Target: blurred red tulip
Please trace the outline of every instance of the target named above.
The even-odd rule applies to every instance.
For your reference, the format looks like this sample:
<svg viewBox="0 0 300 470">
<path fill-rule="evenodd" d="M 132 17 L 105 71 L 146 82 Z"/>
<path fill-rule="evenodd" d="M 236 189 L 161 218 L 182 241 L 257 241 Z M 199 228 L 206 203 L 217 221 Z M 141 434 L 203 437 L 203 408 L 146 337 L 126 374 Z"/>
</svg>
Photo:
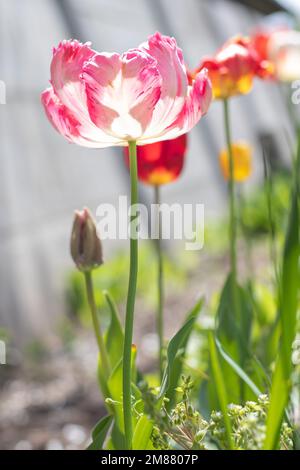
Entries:
<svg viewBox="0 0 300 470">
<path fill-rule="evenodd" d="M 175 181 L 181 174 L 184 164 L 184 160 L 187 148 L 187 135 L 185 134 L 175 139 L 167 140 L 137 147 L 138 165 L 138 174 L 139 180 L 147 184 L 156 186 L 166 184 Z M 125 161 L 128 167 L 129 165 L 129 157 L 128 148 L 124 148 L 125 157 Z"/>
<path fill-rule="evenodd" d="M 261 60 L 271 60 L 270 55 L 270 41 L 273 35 L 279 32 L 285 32 L 289 31 L 294 27 L 289 16 L 288 17 L 284 14 L 276 14 L 268 15 L 263 21 L 256 26 L 251 35 L 251 40 L 252 46 Z"/>
</svg>

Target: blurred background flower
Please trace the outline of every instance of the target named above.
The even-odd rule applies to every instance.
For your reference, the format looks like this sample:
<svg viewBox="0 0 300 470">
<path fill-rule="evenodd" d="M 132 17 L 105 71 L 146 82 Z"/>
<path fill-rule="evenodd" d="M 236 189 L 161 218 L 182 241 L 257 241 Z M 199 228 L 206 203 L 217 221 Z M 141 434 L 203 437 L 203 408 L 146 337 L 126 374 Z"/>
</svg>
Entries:
<svg viewBox="0 0 300 470">
<path fill-rule="evenodd" d="M 243 142 L 237 142 L 232 144 L 233 164 L 233 174 L 235 182 L 244 182 L 251 176 L 252 172 L 252 149 L 247 143 Z M 220 153 L 219 157 L 220 165 L 223 176 L 225 180 L 228 180 L 230 176 L 229 160 L 228 151 L 224 149 Z"/>
<path fill-rule="evenodd" d="M 204 58 L 200 66 L 197 71 L 207 69 L 213 86 L 213 94 L 215 99 L 226 99 L 236 95 L 249 93 L 253 86 L 253 81 L 255 77 L 264 78 L 272 77 L 273 69 L 272 64 L 267 61 L 260 58 L 251 47 L 251 41 L 246 37 L 236 36 L 226 42 L 219 50 L 215 56 Z"/>
<path fill-rule="evenodd" d="M 185 134 L 175 139 L 158 142 L 143 146 L 138 146 L 137 150 L 138 162 L 138 176 L 141 181 L 149 185 L 158 186 L 166 184 L 175 181 L 180 175 L 183 169 L 185 157 L 187 149 L 187 142 L 188 138 L 186 134 Z M 129 160 L 128 149 L 124 148 L 126 165 L 129 166 Z"/>
<path fill-rule="evenodd" d="M 273 61 L 275 68 L 275 74 L 279 81 L 284 82 L 292 83 L 292 82 L 300 79 L 300 32 L 296 31 L 279 31 L 272 35 L 269 42 L 268 48 L 270 60 Z"/>
</svg>

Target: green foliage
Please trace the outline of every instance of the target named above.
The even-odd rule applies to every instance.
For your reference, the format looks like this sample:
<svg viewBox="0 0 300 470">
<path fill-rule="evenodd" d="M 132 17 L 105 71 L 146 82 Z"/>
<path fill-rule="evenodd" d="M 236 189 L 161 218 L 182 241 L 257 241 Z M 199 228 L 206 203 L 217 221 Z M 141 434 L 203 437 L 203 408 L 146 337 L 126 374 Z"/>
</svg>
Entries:
<svg viewBox="0 0 300 470">
<path fill-rule="evenodd" d="M 196 449 L 204 449 L 202 441 L 205 436 L 205 430 L 207 426 L 207 422 L 203 419 L 198 411 L 194 407 L 191 401 L 191 393 L 194 385 L 190 377 L 182 377 L 182 386 L 176 387 L 181 399 L 169 413 L 166 408 L 167 400 L 165 399 L 162 406 L 158 411 L 156 407 L 152 407 L 152 417 L 155 423 L 151 437 L 154 448 L 167 450 L 176 447 L 187 450 Z"/>
<path fill-rule="evenodd" d="M 220 342 L 216 339 L 216 344 L 219 354 L 232 369 L 243 381 L 256 396 L 259 396 L 261 393 L 257 386 L 238 364 L 225 352 Z"/>
<path fill-rule="evenodd" d="M 244 370 L 250 369 L 252 361 L 251 348 L 251 343 L 253 320 L 253 309 L 248 290 L 237 285 L 238 303 L 238 308 L 237 312 L 233 309 L 232 286 L 233 279 L 230 273 L 222 291 L 216 319 L 217 324 L 216 329 L 216 334 L 226 353 Z M 224 376 L 226 376 L 226 389 L 229 402 L 241 403 L 246 399 L 251 399 L 255 398 L 251 390 L 245 388 L 245 384 L 226 361 L 222 358 L 221 365 Z M 210 384 L 210 397 L 212 409 L 216 406 L 215 393 Z"/>
<path fill-rule="evenodd" d="M 6 330 L 8 329 L 2 328 L 0 326 L 0 340 L 5 341 L 7 344 L 10 340 L 10 336 L 8 331 Z"/>
<path fill-rule="evenodd" d="M 26 345 L 25 350 L 26 359 L 28 360 L 31 365 L 36 365 L 42 361 L 46 361 L 49 355 L 49 349 L 45 343 L 45 342 L 39 339 L 40 338 L 35 338 Z"/>
<path fill-rule="evenodd" d="M 166 392 L 166 396 L 169 401 L 169 406 L 173 405 L 175 399 L 176 389 L 183 371 L 183 362 L 185 358 L 187 348 L 191 334 L 193 330 L 193 327 L 200 313 L 204 302 L 201 298 L 195 305 L 192 310 L 188 314 L 186 320 L 185 325 L 189 325 L 185 328 L 181 329 L 181 334 L 179 331 L 176 336 L 170 341 L 167 353 L 168 363 L 166 374 L 167 372 L 169 376 L 167 380 L 168 380 L 168 388 Z M 173 360 L 172 346 L 174 346 L 173 350 L 177 351 L 175 357 Z M 183 334 L 183 337 L 180 335 Z"/>
<path fill-rule="evenodd" d="M 167 353 L 167 365 L 163 377 L 159 397 L 160 398 L 164 397 L 169 388 L 172 382 L 174 385 L 178 379 L 178 374 L 181 372 L 180 359 L 184 356 L 190 334 L 197 318 L 199 312 L 203 303 L 202 299 L 197 302 L 197 303 L 193 310 L 190 313 L 186 322 L 182 327 L 170 341 L 168 346 Z"/>
<path fill-rule="evenodd" d="M 214 337 L 212 331 L 209 334 L 209 346 L 210 356 L 211 370 L 214 384 L 216 389 L 216 393 L 218 401 L 218 404 L 223 413 L 225 434 L 227 444 L 229 449 L 233 449 L 231 422 L 230 421 L 227 414 L 228 396 L 227 392 L 224 378 L 219 359 Z"/>
<path fill-rule="evenodd" d="M 151 447 L 151 436 L 153 428 L 153 423 L 146 415 L 142 415 L 139 419 L 136 425 L 134 433 L 133 438 L 132 446 L 133 450 L 149 450 Z"/>
<path fill-rule="evenodd" d="M 125 300 L 127 292 L 129 260 L 126 252 L 119 252 L 109 261 L 103 264 L 100 269 L 93 271 L 93 280 L 95 288 L 95 298 L 97 306 L 100 311 L 103 318 L 109 317 L 109 310 L 107 302 L 102 292 L 108 291 L 117 304 Z M 143 243 L 139 252 L 139 273 L 137 289 L 139 295 L 143 298 L 150 308 L 155 306 L 156 298 L 156 258 L 153 247 L 149 244 Z M 87 304 L 84 285 L 81 273 L 74 270 L 68 275 L 66 286 L 66 298 L 68 310 L 73 318 L 78 319 L 83 325 L 90 326 L 90 316 Z M 185 261 L 181 259 L 180 262 L 174 261 L 165 256 L 164 261 L 164 275 L 169 289 L 183 289 L 186 282 L 186 271 L 188 267 L 184 265 Z"/>
<path fill-rule="evenodd" d="M 299 144 L 294 182 L 291 195 L 291 206 L 283 256 L 282 271 L 280 289 L 280 315 L 281 337 L 280 347 L 276 363 L 272 381 L 270 409 L 268 415 L 268 423 L 266 440 L 265 445 L 265 449 L 276 449 L 278 445 L 281 425 L 285 410 L 290 398 L 292 365 L 292 345 L 295 338 L 296 330 L 297 315 L 299 288 L 299 262 L 300 250 L 299 227 L 299 185 L 300 163 L 300 135 L 299 137 Z"/>
<path fill-rule="evenodd" d="M 88 448 L 88 450 L 102 450 L 104 442 L 107 436 L 108 432 L 113 420 L 113 416 L 107 415 L 100 420 L 95 427 L 92 432 L 92 442 Z"/>
<path fill-rule="evenodd" d="M 233 446 L 235 450 L 262 450 L 266 434 L 266 419 L 269 403 L 267 395 L 260 395 L 256 401 L 252 401 L 246 402 L 245 406 L 235 405 L 228 405 L 226 414 L 230 421 L 232 432 L 232 436 Z M 225 450 L 228 449 L 227 438 L 224 428 L 224 415 L 220 412 L 213 412 L 209 424 L 207 431 L 213 439 L 217 441 L 218 447 Z M 292 430 L 285 422 L 280 430 L 280 448 L 283 450 L 293 450 Z"/>
<path fill-rule="evenodd" d="M 268 270 L 274 277 L 263 281 L 250 277 L 246 283 L 240 275 L 233 288 L 233 280 L 230 272 L 220 292 L 216 293 L 210 308 L 204 309 L 202 298 L 188 314 L 182 326 L 168 344 L 165 371 L 160 385 L 154 372 L 149 380 L 136 369 L 136 349 L 132 350 L 132 401 L 133 449 L 233 449 L 237 450 L 290 449 L 297 447 L 297 431 L 292 408 L 288 408 L 291 395 L 300 375 L 292 363 L 292 346 L 297 330 L 297 313 L 299 309 L 299 197 L 297 176 L 291 192 L 291 177 L 287 174 L 273 176 L 271 186 L 265 186 L 240 202 L 240 236 L 256 241 L 260 235 L 271 237 L 268 201 L 272 206 L 272 214 L 274 218 L 276 239 L 272 238 L 278 249 L 285 237 L 282 259 L 275 277 L 273 266 Z M 125 449 L 122 394 L 123 390 L 122 363 L 124 335 L 117 306 L 126 297 L 128 278 L 128 257 L 122 253 L 95 272 L 96 301 L 105 329 L 105 344 L 112 369 L 108 381 L 104 379 L 100 360 L 98 370 L 99 381 L 109 415 L 94 430 L 92 448 L 99 449 L 105 444 L 106 449 Z M 142 246 L 140 255 L 138 293 L 148 304 L 149 309 L 156 306 L 156 261 L 151 245 Z M 89 324 L 83 281 L 79 273 L 71 273 L 68 289 L 69 309 L 82 324 Z M 166 284 L 182 288 L 185 284 L 188 266 L 183 262 L 178 266 L 166 258 L 165 263 Z M 225 249 L 226 237 L 219 237 L 228 226 L 223 222 L 207 226 L 208 248 L 219 256 Z M 190 347 L 193 332 L 193 348 Z"/>
<path fill-rule="evenodd" d="M 164 407 L 160 413 L 155 415 L 155 422 L 151 438 L 155 449 L 168 449 L 178 448 L 190 450 L 194 449 L 203 450 L 217 449 L 226 450 L 262 450 L 266 434 L 266 421 L 269 403 L 268 395 L 258 395 L 256 401 L 247 401 L 244 406 L 232 404 L 227 404 L 223 411 L 212 411 L 209 419 L 205 420 L 193 406 L 191 395 L 193 384 L 190 377 L 183 377 L 181 386 L 177 390 L 180 394 L 180 400 L 169 413 Z M 280 430 L 280 450 L 293 450 L 293 430 L 287 423 L 283 423 Z"/>
<path fill-rule="evenodd" d="M 124 339 L 124 335 L 120 319 L 120 316 L 115 303 L 108 291 L 103 293 L 108 305 L 110 312 L 110 316 L 111 320 L 107 332 L 105 336 L 105 343 L 108 355 L 110 361 L 110 365 L 113 369 L 117 365 L 122 357 L 123 351 Z"/>
<path fill-rule="evenodd" d="M 254 191 L 250 193 L 248 197 L 243 199 L 241 206 L 240 219 L 243 226 L 249 236 L 269 235 L 270 229 L 270 223 L 266 198 L 268 189 L 266 181 L 260 188 L 256 187 Z M 285 226 L 281 223 L 285 220 L 285 216 L 289 206 L 290 192 L 290 185 L 291 175 L 285 172 L 272 175 L 272 210 L 276 233 L 284 233 Z"/>
</svg>

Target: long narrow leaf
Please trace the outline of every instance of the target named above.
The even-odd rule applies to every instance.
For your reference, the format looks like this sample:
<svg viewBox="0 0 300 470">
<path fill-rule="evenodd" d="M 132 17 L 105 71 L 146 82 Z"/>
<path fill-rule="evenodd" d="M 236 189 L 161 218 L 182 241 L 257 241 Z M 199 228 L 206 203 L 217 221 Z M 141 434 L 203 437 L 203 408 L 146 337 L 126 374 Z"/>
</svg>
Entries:
<svg viewBox="0 0 300 470">
<path fill-rule="evenodd" d="M 281 426 L 284 415 L 285 409 L 288 403 L 291 386 L 291 382 L 292 362 L 291 358 L 292 352 L 292 343 L 294 339 L 296 331 L 296 323 L 298 299 L 299 281 L 299 256 L 300 252 L 299 235 L 299 205 L 298 201 L 299 193 L 300 144 L 300 137 L 299 142 L 296 167 L 295 170 L 295 182 L 292 190 L 291 207 L 284 251 L 282 271 L 280 300 L 281 343 L 272 382 L 270 406 L 267 418 L 267 426 L 266 437 L 264 448 L 272 450 L 278 447 Z"/>
<path fill-rule="evenodd" d="M 219 340 L 217 339 L 216 338 L 216 343 L 218 350 L 220 354 L 223 358 L 230 366 L 236 373 L 248 386 L 255 395 L 258 396 L 262 393 L 252 380 L 250 378 L 241 368 L 224 350 Z"/>
<path fill-rule="evenodd" d="M 169 379 L 169 384 L 166 396 L 169 400 L 168 404 L 168 408 L 171 408 L 174 402 L 176 395 L 176 387 L 178 386 L 180 378 L 182 374 L 183 366 L 183 362 L 185 357 L 188 344 L 192 331 L 192 327 L 189 332 L 186 336 L 184 341 L 183 341 L 180 349 L 177 353 L 172 366 Z M 185 323 L 192 319 L 196 320 L 203 306 L 204 299 L 200 299 L 188 314 Z"/>
<path fill-rule="evenodd" d="M 153 423 L 152 422 L 146 415 L 142 415 L 138 421 L 136 425 L 133 437 L 132 448 L 134 450 L 144 450 L 148 448 L 151 435 L 153 427 Z"/>
<path fill-rule="evenodd" d="M 92 442 L 88 448 L 86 449 L 89 450 L 102 450 L 102 448 L 108 432 L 113 420 L 113 416 L 107 415 L 100 420 L 95 427 L 92 432 Z"/>
<path fill-rule="evenodd" d="M 120 320 L 119 314 L 116 306 L 114 301 L 108 292 L 104 290 L 103 294 L 109 307 L 111 318 L 110 324 L 107 332 L 106 339 L 106 345 L 107 351 L 112 368 L 114 368 L 121 358 L 123 353 L 124 335 Z"/>
<path fill-rule="evenodd" d="M 236 290 L 239 300 L 239 308 L 237 311 L 233 308 L 234 300 L 232 293 L 232 282 L 237 282 L 232 279 L 231 272 L 228 276 L 221 294 L 216 320 L 217 326 L 217 336 L 220 340 L 231 358 L 243 369 L 251 358 L 249 353 L 253 316 L 253 310 L 248 291 L 237 284 L 236 285 Z M 240 379 L 226 363 L 223 363 L 224 371 L 226 378 L 227 396 L 230 401 L 236 403 L 242 403 L 246 398 L 244 382 Z M 210 395 L 211 405 L 215 400 L 215 395 L 214 390 L 210 390 Z M 249 398 L 251 398 L 252 392 Z"/>
<path fill-rule="evenodd" d="M 232 432 L 230 419 L 227 412 L 227 408 L 228 404 L 226 387 L 219 360 L 215 340 L 212 332 L 210 332 L 208 337 L 209 341 L 209 347 L 211 364 L 211 368 L 215 387 L 218 398 L 221 411 L 222 411 L 229 449 L 233 450 L 234 448 L 232 437 Z"/>
<path fill-rule="evenodd" d="M 169 388 L 172 374 L 173 370 L 174 362 L 178 354 L 182 354 L 182 349 L 187 343 L 187 341 L 195 323 L 197 316 L 194 312 L 186 322 L 170 341 L 168 346 L 167 353 L 167 365 L 163 377 L 160 391 L 158 399 L 161 399 L 166 393 Z M 197 304 L 195 312 L 196 311 L 197 313 L 202 304 L 203 300 L 201 299 Z"/>
</svg>

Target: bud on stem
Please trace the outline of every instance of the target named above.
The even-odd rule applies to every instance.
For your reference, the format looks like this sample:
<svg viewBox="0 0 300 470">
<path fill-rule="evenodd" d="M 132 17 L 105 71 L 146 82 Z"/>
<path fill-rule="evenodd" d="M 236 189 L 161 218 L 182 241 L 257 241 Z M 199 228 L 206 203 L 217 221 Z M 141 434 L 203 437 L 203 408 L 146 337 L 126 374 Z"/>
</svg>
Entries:
<svg viewBox="0 0 300 470">
<path fill-rule="evenodd" d="M 75 214 L 71 238 L 71 255 L 77 267 L 80 271 L 89 271 L 98 267 L 103 264 L 102 249 L 101 242 L 97 235 L 95 222 L 88 208 L 84 208 L 83 211 L 76 211 Z"/>
<path fill-rule="evenodd" d="M 98 267 L 103 263 L 101 242 L 97 235 L 95 222 L 89 210 L 90 209 L 84 208 L 83 211 L 76 211 L 74 219 L 71 237 L 71 255 L 78 269 L 83 272 L 85 279 L 87 298 L 92 318 L 94 330 L 99 350 L 104 376 L 107 380 L 110 374 L 110 364 L 103 336 L 100 320 L 98 314 L 94 296 L 94 289 L 92 279 L 92 270 Z"/>
</svg>

